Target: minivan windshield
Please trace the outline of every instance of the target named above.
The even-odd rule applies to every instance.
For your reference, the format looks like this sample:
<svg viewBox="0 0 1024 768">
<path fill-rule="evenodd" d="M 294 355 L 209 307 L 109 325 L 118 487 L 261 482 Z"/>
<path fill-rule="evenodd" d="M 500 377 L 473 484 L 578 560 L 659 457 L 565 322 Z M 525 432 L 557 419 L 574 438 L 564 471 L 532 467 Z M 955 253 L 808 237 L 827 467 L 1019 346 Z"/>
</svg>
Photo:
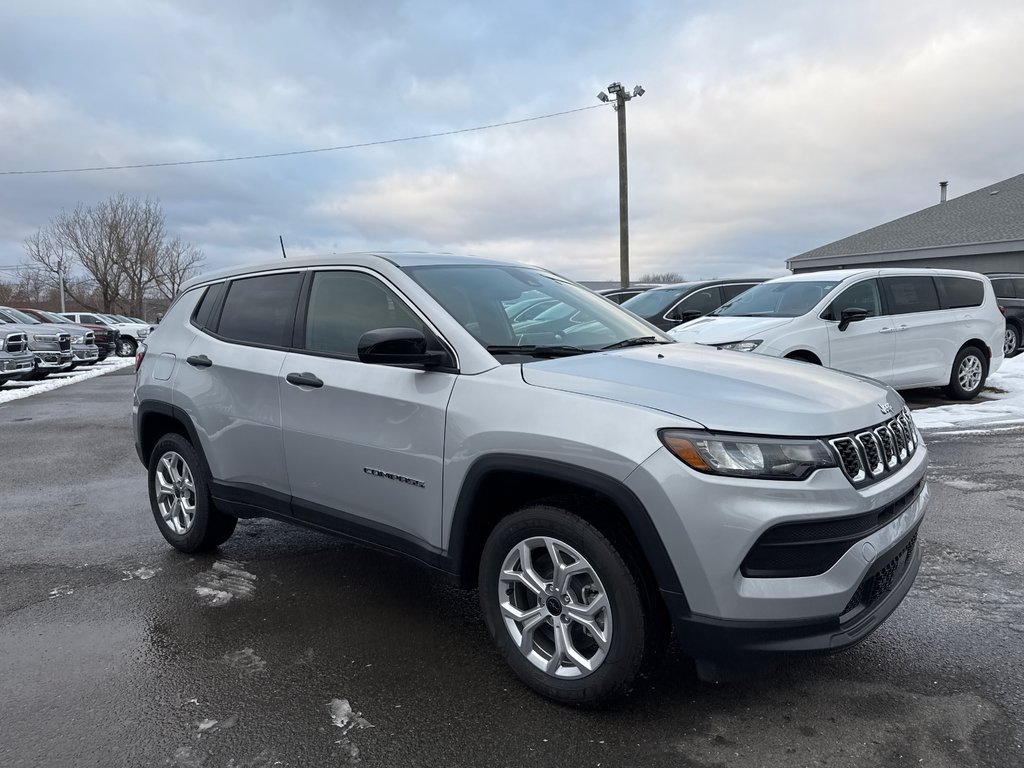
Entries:
<svg viewBox="0 0 1024 768">
<path fill-rule="evenodd" d="M 710 314 L 714 316 L 745 317 L 797 317 L 810 311 L 842 281 L 837 280 L 823 281 L 799 280 L 795 281 L 767 282 L 753 287 Z"/>
<path fill-rule="evenodd" d="M 671 343 L 672 339 L 610 302 L 584 288 L 537 269 L 513 266 L 475 264 L 471 265 L 440 265 L 405 267 L 405 271 L 482 345 L 495 355 L 526 355 L 534 357 L 553 357 L 649 343 Z M 523 301 L 536 298 L 551 304 L 543 312 L 522 320 Z"/>
</svg>

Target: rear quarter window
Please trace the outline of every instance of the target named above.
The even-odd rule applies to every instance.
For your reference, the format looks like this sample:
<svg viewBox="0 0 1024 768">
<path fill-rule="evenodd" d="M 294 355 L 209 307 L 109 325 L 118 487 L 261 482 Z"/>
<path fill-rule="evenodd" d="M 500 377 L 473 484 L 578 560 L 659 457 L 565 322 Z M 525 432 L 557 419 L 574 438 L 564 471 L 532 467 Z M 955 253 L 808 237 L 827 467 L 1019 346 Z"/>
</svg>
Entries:
<svg viewBox="0 0 1024 768">
<path fill-rule="evenodd" d="M 991 280 L 996 297 L 1001 298 L 1015 298 L 1017 294 L 1014 289 L 1014 281 L 1009 278 L 997 278 Z"/>
<path fill-rule="evenodd" d="M 225 283 L 217 283 L 207 288 L 204 292 L 193 314 L 192 320 L 195 325 L 203 329 L 210 329 L 213 324 L 213 312 L 217 307 L 224 293 L 226 285 Z"/>
<path fill-rule="evenodd" d="M 981 306 L 984 296 L 984 286 L 981 280 L 959 277 L 939 276 L 935 278 L 942 308 L 947 309 L 963 308 Z"/>
<path fill-rule="evenodd" d="M 230 282 L 216 329 L 216 334 L 228 340 L 265 346 L 290 347 L 298 295 L 302 278 L 301 273 L 286 273 L 239 279 Z"/>
</svg>

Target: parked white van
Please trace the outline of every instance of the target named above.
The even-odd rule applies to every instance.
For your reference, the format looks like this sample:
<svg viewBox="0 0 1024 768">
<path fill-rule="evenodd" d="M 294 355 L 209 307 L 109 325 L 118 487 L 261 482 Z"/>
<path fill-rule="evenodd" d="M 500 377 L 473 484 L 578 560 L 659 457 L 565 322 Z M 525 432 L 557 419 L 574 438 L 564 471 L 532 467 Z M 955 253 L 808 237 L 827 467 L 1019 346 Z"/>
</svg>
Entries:
<svg viewBox="0 0 1024 768">
<path fill-rule="evenodd" d="M 795 359 L 877 379 L 898 389 L 943 386 L 952 399 L 970 400 L 980 392 L 989 373 L 996 371 L 1003 361 L 1004 318 L 999 310 L 990 281 L 980 273 L 935 269 L 881 269 L 875 268 L 804 273 L 771 280 L 754 287 L 712 313 L 669 332 L 676 340 L 695 342 L 724 349 Z"/>
</svg>

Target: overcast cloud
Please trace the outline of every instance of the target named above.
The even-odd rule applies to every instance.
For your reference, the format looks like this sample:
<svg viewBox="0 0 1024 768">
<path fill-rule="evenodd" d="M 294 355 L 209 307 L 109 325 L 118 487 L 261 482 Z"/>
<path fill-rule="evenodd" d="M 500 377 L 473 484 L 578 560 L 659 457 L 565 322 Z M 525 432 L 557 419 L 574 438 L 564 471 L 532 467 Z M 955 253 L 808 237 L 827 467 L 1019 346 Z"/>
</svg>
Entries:
<svg viewBox="0 0 1024 768">
<path fill-rule="evenodd" d="M 1017 0 L 794 2 L 593 2 L 446 3 L 240 0 L 66 2 L 10 2 L 0 5 L 0 171 L 188 160 L 317 148 L 461 129 L 598 104 L 594 95 L 615 79 L 648 92 L 628 106 L 632 273 L 673 270 L 691 277 L 783 274 L 785 258 L 938 202 L 938 180 L 949 179 L 952 197 L 1024 171 L 1020 74 L 1024 69 L 1024 4 Z M 277 257 L 279 233 L 294 254 L 347 250 L 440 250 L 530 261 L 580 279 L 615 279 L 619 273 L 615 112 L 601 106 L 577 114 L 448 137 L 294 157 L 182 167 L 30 176 L 0 176 L 0 267 L 24 261 L 23 240 L 62 209 L 122 192 L 161 199 L 171 231 L 202 247 L 212 268 Z"/>
</svg>

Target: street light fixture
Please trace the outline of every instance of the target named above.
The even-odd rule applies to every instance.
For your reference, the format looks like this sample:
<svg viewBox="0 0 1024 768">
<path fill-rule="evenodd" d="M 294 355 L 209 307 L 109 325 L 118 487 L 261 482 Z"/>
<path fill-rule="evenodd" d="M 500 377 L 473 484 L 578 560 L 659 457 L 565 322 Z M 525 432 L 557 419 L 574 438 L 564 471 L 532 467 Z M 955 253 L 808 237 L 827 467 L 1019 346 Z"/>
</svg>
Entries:
<svg viewBox="0 0 1024 768">
<path fill-rule="evenodd" d="M 618 116 L 619 193 L 620 233 L 620 279 L 621 287 L 625 288 L 629 286 L 629 243 L 628 220 L 628 199 L 625 103 L 633 98 L 643 96 L 645 91 L 641 85 L 635 86 L 631 93 L 623 88 L 620 82 L 613 82 L 607 87 L 608 95 L 603 91 L 596 97 L 603 102 L 610 102 L 609 93 L 615 97 L 614 108 Z"/>
</svg>

